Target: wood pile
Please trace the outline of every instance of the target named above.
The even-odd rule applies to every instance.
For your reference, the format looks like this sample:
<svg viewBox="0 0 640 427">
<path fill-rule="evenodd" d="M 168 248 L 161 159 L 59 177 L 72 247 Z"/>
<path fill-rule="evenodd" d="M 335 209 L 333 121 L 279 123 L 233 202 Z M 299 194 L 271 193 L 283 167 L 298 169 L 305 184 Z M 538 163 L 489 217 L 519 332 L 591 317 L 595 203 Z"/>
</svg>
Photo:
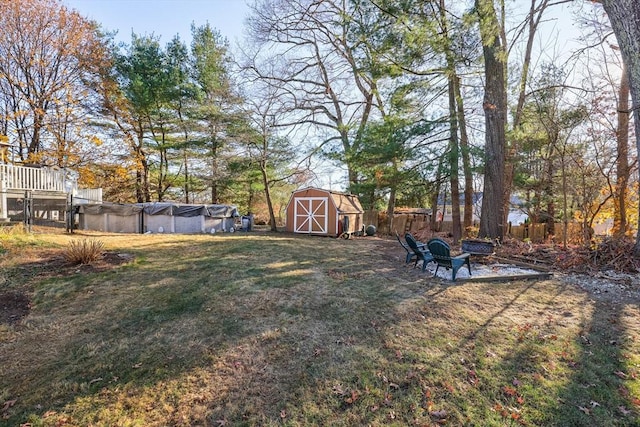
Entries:
<svg viewBox="0 0 640 427">
<path fill-rule="evenodd" d="M 544 265 L 554 269 L 578 273 L 588 273 L 611 270 L 621 273 L 635 273 L 640 271 L 640 260 L 632 257 L 634 242 L 627 239 L 615 239 L 609 238 L 592 247 L 576 246 L 570 246 L 566 249 L 559 245 L 545 244 L 532 244 L 515 240 L 507 240 L 499 249 L 499 254 L 504 257 L 529 263 L 535 265 Z"/>
</svg>

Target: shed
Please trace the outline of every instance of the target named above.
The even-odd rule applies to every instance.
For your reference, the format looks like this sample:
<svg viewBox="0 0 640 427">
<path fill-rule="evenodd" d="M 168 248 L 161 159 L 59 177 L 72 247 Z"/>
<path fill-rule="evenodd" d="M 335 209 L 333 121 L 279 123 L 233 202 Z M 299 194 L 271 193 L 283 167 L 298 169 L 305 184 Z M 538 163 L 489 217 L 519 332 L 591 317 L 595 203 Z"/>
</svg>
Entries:
<svg viewBox="0 0 640 427">
<path fill-rule="evenodd" d="M 361 230 L 364 224 L 363 219 L 364 211 L 356 195 L 309 187 L 293 192 L 286 208 L 286 230 L 294 233 L 333 236 L 340 236 L 344 233 L 353 233 Z"/>
</svg>

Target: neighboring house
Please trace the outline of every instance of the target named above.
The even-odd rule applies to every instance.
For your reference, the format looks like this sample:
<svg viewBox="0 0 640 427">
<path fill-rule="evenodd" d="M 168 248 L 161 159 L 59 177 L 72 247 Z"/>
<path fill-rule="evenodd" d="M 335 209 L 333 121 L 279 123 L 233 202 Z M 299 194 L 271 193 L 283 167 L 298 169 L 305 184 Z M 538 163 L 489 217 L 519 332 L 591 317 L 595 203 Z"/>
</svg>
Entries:
<svg viewBox="0 0 640 427">
<path fill-rule="evenodd" d="M 523 204 L 522 200 L 517 195 L 511 195 L 510 210 L 508 216 L 508 221 L 513 225 L 523 224 L 528 219 L 528 215 L 520 208 Z M 452 208 L 450 195 L 445 199 L 442 194 L 438 199 L 438 205 L 436 209 L 436 220 L 448 222 L 452 221 Z M 483 192 L 476 192 L 472 194 L 472 206 L 473 210 L 472 221 L 476 223 L 480 221 Z M 464 194 L 460 194 L 460 212 L 461 220 L 464 216 Z"/>
</svg>

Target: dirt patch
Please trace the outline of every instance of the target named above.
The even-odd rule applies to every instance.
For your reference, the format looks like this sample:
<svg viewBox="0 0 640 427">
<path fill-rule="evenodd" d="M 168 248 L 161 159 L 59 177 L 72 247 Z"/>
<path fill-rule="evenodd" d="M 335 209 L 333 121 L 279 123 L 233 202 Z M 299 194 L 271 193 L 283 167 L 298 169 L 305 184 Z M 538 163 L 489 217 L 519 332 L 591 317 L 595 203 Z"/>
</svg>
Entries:
<svg viewBox="0 0 640 427">
<path fill-rule="evenodd" d="M 92 273 L 106 271 L 133 260 L 133 255 L 125 253 L 105 252 L 101 258 L 89 264 L 75 265 L 70 265 L 63 259 L 59 259 L 64 263 L 58 271 L 59 275 L 65 275 L 81 273 Z"/>
<path fill-rule="evenodd" d="M 28 314 L 30 309 L 30 299 L 26 294 L 18 292 L 0 292 L 0 324 L 13 324 L 18 322 Z"/>
<path fill-rule="evenodd" d="M 20 265 L 16 269 L 16 273 L 24 277 L 36 277 L 40 278 L 55 277 L 62 277 L 80 273 L 85 274 L 107 271 L 132 260 L 134 256 L 124 253 L 105 252 L 103 256 L 98 260 L 90 264 L 78 265 L 69 264 L 64 258 L 61 252 L 55 252 L 47 252 L 45 256 L 39 260 Z M 13 324 L 17 323 L 29 314 L 31 305 L 30 298 L 27 292 L 13 291 L 2 291 L 0 294 L 0 324 Z"/>
</svg>

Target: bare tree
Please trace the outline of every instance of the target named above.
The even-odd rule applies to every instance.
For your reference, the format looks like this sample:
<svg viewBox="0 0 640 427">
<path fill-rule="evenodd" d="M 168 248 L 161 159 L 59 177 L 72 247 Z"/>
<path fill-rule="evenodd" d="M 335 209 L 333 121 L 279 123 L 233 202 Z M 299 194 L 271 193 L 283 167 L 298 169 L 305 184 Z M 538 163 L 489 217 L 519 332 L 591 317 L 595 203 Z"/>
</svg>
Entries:
<svg viewBox="0 0 640 427">
<path fill-rule="evenodd" d="M 18 142 L 17 151 L 21 161 L 42 162 L 64 167 L 67 154 L 75 147 L 69 146 L 67 139 L 72 123 L 80 123 L 83 117 L 81 101 L 86 95 L 87 91 L 84 81 L 104 56 L 104 49 L 93 24 L 55 0 L 26 0 L 22 1 L 0 0 L 0 99 L 0 112 L 6 132 Z M 48 141 L 53 141 L 52 146 L 47 146 Z"/>
<path fill-rule="evenodd" d="M 322 149 L 331 157 L 347 165 L 349 184 L 357 183 L 359 179 L 357 171 L 350 161 L 352 153 L 357 152 L 368 121 L 374 114 L 383 115 L 382 102 L 379 95 L 378 79 L 365 64 L 373 57 L 365 38 L 357 39 L 350 37 L 359 18 L 357 9 L 349 2 L 342 0 L 263 0 L 255 5 L 251 16 L 248 22 L 253 46 L 253 53 L 248 53 L 244 68 L 258 78 L 277 88 L 280 92 L 285 106 L 290 113 L 289 121 L 280 125 L 314 126 L 321 140 Z M 268 56 L 259 53 L 268 51 Z"/>
<path fill-rule="evenodd" d="M 258 91 L 254 86 L 254 94 L 247 97 L 248 110 L 250 126 L 243 138 L 246 142 L 247 154 L 249 159 L 259 170 L 268 211 L 271 231 L 277 231 L 276 216 L 271 192 L 274 185 L 290 181 L 296 177 L 308 173 L 307 158 L 297 160 L 292 158 L 291 154 L 294 150 L 290 139 L 287 134 L 282 134 L 282 129 L 279 125 L 286 120 L 287 111 L 280 102 L 278 90 L 269 86 Z"/>
</svg>

